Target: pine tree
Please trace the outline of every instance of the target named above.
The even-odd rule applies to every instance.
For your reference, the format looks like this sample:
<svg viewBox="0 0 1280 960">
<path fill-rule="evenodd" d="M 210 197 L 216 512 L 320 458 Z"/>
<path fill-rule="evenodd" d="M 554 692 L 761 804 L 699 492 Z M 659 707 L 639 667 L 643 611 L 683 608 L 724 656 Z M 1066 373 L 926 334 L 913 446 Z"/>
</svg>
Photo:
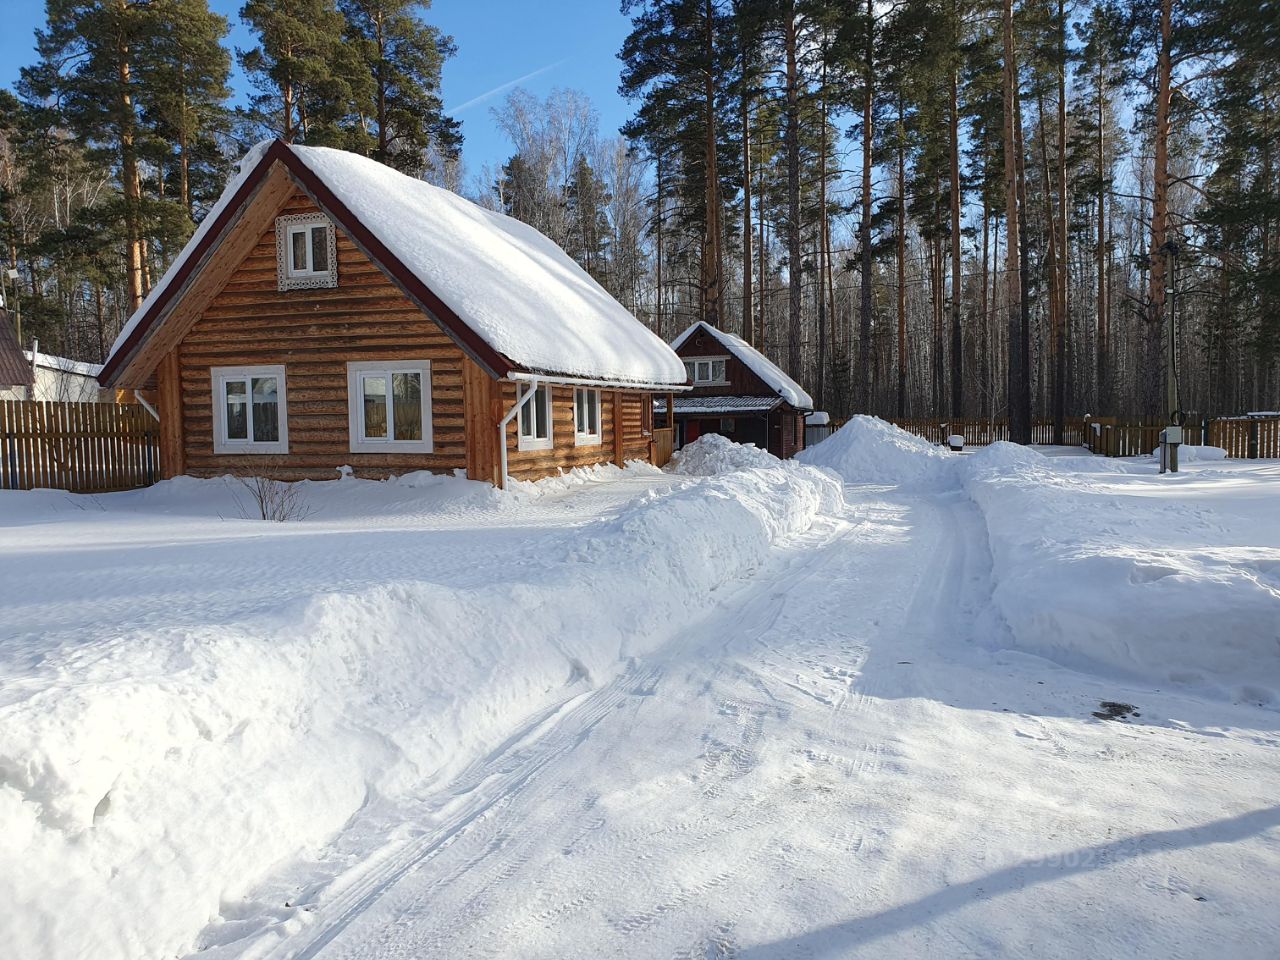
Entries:
<svg viewBox="0 0 1280 960">
<path fill-rule="evenodd" d="M 257 33 L 259 45 L 249 50 L 237 50 L 238 61 L 257 91 L 242 115 L 254 128 L 288 142 L 301 141 L 356 148 L 368 153 L 368 135 L 361 120 L 372 113 L 373 79 L 360 59 L 360 49 L 343 42 L 346 22 L 332 0 L 249 0 L 241 10 L 241 19 Z"/>
<path fill-rule="evenodd" d="M 433 145 L 449 157 L 458 157 L 462 142 L 459 122 L 445 115 L 440 95 L 442 64 L 457 52 L 452 40 L 421 20 L 419 14 L 430 6 L 426 0 L 340 0 L 340 9 L 347 22 L 347 36 L 358 52 L 372 83 L 372 156 L 379 161 L 417 175 L 424 168 L 424 153 Z"/>
<path fill-rule="evenodd" d="M 624 129 L 625 136 L 646 141 L 665 155 L 678 157 L 684 202 L 682 220 L 700 233 L 699 274 L 699 317 L 715 327 L 724 321 L 724 182 L 730 171 L 721 167 L 726 159 L 721 138 L 727 124 L 725 91 L 731 84 L 735 62 L 730 15 L 719 0 L 627 0 L 622 9 L 632 17 L 632 29 L 620 53 L 623 65 L 620 88 L 624 95 L 641 102 L 636 116 Z"/>
</svg>

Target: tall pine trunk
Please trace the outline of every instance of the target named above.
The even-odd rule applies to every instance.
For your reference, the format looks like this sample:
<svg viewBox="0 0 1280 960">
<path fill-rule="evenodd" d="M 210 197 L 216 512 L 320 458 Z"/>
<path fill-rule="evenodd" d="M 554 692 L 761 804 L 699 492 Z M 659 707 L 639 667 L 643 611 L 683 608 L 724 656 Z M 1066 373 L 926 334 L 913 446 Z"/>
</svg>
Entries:
<svg viewBox="0 0 1280 960">
<path fill-rule="evenodd" d="M 124 198 L 125 218 L 125 239 L 127 262 L 127 286 L 131 309 L 137 311 L 146 295 L 141 215 L 141 181 L 139 172 L 136 139 L 136 122 L 132 92 L 131 55 L 128 39 L 123 32 L 123 25 L 126 15 L 124 2 L 118 0 L 117 5 L 120 17 L 121 31 L 116 40 L 117 103 L 121 158 L 121 185 Z"/>
<path fill-rule="evenodd" d="M 1058 124 L 1057 163 L 1058 222 L 1059 238 L 1057 249 L 1057 326 L 1054 347 L 1053 443 L 1064 445 L 1067 391 L 1067 334 L 1070 322 L 1068 261 L 1069 249 L 1069 216 L 1067 195 L 1066 134 L 1066 24 L 1064 0 L 1058 0 L 1058 23 L 1059 39 L 1057 120 Z"/>
<path fill-rule="evenodd" d="M 750 124 L 750 95 L 744 90 L 741 103 L 743 209 L 742 274 L 743 291 L 742 302 L 742 323 L 741 336 L 748 343 L 754 342 L 754 309 L 752 276 L 754 268 L 752 246 L 752 173 Z"/>
<path fill-rule="evenodd" d="M 859 226 L 860 266 L 859 367 L 861 408 L 862 412 L 871 413 L 872 395 L 871 356 L 872 352 L 872 262 L 871 239 L 874 96 L 874 1 L 867 0 L 866 17 L 866 33 L 864 55 L 862 139 L 861 217 Z"/>
<path fill-rule="evenodd" d="M 1150 269 L 1147 326 L 1145 333 L 1144 412 L 1153 415 L 1160 410 L 1160 386 L 1161 348 L 1166 320 L 1166 246 L 1168 242 L 1168 200 L 1169 176 L 1168 143 L 1170 128 L 1172 57 L 1171 53 L 1173 0 L 1161 0 L 1160 41 L 1157 64 L 1157 84 L 1151 229 L 1149 248 Z"/>
<path fill-rule="evenodd" d="M 905 113 L 903 96 L 899 90 L 898 97 L 897 143 L 897 191 L 898 195 L 896 233 L 897 315 L 897 338 L 898 358 L 897 381 L 897 415 L 901 419 L 906 417 L 907 401 L 907 336 L 905 253 L 906 205 Z M 864 171 L 864 185 L 866 178 L 866 171 Z"/>
<path fill-rule="evenodd" d="M 788 222 L 787 226 L 789 291 L 788 336 L 787 362 L 789 374 L 794 377 L 801 376 L 801 315 L 802 295 L 801 230 L 799 124 L 799 103 L 797 53 L 797 13 L 793 4 L 787 12 L 785 25 L 786 97 L 784 144 L 787 172 L 787 192 Z"/>
<path fill-rule="evenodd" d="M 1019 106 L 1018 73 L 1015 56 L 1012 0 L 1002 0 L 1003 40 L 1004 156 L 1006 196 L 1006 262 L 1008 346 L 1008 404 L 1011 440 L 1020 443 L 1030 443 L 1030 401 L 1029 378 L 1025 360 L 1021 243 L 1020 238 L 1020 215 L 1018 110 Z"/>
<path fill-rule="evenodd" d="M 959 140 L 958 68 L 953 65 L 949 71 L 949 108 L 951 275 L 951 366 L 950 416 L 957 419 L 963 416 L 962 254 L 961 245 L 961 209 L 962 203 L 959 161 L 961 146 Z"/>
</svg>

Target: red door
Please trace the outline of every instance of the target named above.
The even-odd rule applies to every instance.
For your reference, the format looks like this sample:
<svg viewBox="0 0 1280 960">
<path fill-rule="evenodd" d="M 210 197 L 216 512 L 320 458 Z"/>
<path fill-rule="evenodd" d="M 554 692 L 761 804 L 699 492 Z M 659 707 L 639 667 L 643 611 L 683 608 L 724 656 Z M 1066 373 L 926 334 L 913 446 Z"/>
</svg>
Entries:
<svg viewBox="0 0 1280 960">
<path fill-rule="evenodd" d="M 686 421 L 684 427 L 684 444 L 691 444 L 699 438 L 701 432 L 700 427 L 700 421 L 691 419 Z"/>
</svg>

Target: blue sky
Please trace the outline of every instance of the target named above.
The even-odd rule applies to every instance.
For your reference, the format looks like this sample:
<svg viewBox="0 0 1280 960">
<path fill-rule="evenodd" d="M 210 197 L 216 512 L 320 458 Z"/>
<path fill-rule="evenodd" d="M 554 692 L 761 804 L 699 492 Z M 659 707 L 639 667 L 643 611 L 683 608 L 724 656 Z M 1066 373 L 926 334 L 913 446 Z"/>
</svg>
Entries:
<svg viewBox="0 0 1280 960">
<path fill-rule="evenodd" d="M 516 84 L 540 96 L 557 87 L 570 87 L 587 93 L 600 113 L 602 135 L 612 135 L 629 115 L 629 106 L 617 93 L 619 62 L 616 57 L 629 25 L 616 0 L 435 0 L 425 18 L 453 37 L 459 52 L 444 68 L 443 91 L 446 105 L 463 124 L 464 154 L 468 176 L 477 174 L 484 164 L 496 165 L 506 159 L 511 149 L 488 112 Z M 21 67 L 34 61 L 33 31 L 44 22 L 44 0 L 5 0 L 5 28 L 0 33 L 0 83 L 13 86 Z M 254 41 L 236 16 L 243 0 L 210 0 L 210 7 L 227 16 L 232 25 L 230 44 L 245 47 Z"/>
</svg>

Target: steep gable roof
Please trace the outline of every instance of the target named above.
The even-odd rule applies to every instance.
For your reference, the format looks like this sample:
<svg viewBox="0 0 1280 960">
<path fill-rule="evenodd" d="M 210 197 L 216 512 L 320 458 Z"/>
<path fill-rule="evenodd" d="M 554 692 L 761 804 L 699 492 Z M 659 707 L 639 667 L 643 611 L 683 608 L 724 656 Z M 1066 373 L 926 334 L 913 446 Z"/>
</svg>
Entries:
<svg viewBox="0 0 1280 960">
<path fill-rule="evenodd" d="M 624 308 L 553 242 L 531 227 L 359 155 L 327 148 L 295 146 L 276 141 L 259 145 L 241 162 L 241 169 L 165 275 L 119 335 L 105 366 L 102 381 L 112 384 L 149 335 L 157 330 L 191 281 L 273 164 L 280 162 L 301 188 L 418 306 L 433 316 L 466 352 L 495 377 L 521 372 L 634 385 L 676 386 L 685 383 L 684 367 L 671 349 Z"/>
<path fill-rule="evenodd" d="M 788 376 L 762 353 L 753 347 L 740 337 L 718 329 L 702 321 L 697 321 L 681 333 L 672 343 L 672 349 L 677 350 L 696 332 L 700 330 L 716 339 L 724 349 L 743 363 L 771 389 L 792 406 L 799 410 L 812 410 L 814 405 L 811 397 L 797 382 Z"/>
</svg>

